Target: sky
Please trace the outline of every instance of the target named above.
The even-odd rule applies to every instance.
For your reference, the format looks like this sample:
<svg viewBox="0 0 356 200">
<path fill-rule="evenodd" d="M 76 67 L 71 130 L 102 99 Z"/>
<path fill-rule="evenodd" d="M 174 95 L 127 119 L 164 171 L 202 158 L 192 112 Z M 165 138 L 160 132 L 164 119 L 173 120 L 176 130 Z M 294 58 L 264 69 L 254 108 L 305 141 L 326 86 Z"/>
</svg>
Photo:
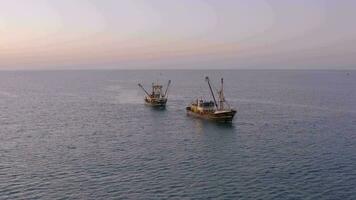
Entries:
<svg viewBox="0 0 356 200">
<path fill-rule="evenodd" d="M 15 0 L 0 0 L 0 70 L 63 69 L 356 69 L 356 0 L 191 0 Z"/>
</svg>

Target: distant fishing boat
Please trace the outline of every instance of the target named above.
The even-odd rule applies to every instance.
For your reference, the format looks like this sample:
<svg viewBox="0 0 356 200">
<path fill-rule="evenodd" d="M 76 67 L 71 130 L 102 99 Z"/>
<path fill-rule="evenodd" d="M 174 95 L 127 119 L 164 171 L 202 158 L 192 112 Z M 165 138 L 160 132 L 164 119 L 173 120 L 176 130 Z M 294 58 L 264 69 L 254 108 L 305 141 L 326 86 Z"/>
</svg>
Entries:
<svg viewBox="0 0 356 200">
<path fill-rule="evenodd" d="M 232 121 L 237 111 L 233 109 L 232 110 L 226 101 L 224 96 L 223 85 L 223 77 L 221 80 L 221 89 L 217 92 L 218 94 L 218 101 L 216 100 L 214 92 L 213 92 L 209 77 L 204 78 L 207 82 L 213 98 L 213 101 L 206 101 L 201 98 L 198 98 L 194 101 L 187 107 L 186 108 L 187 114 L 193 116 L 205 119 L 213 120 L 215 121 L 230 122 Z"/>
<path fill-rule="evenodd" d="M 144 91 L 146 95 L 144 99 L 145 103 L 148 105 L 155 107 L 165 107 L 167 102 L 168 96 L 168 90 L 171 83 L 171 80 L 169 80 L 165 91 L 163 94 L 163 86 L 157 83 L 152 83 L 152 89 L 151 93 L 148 93 L 146 89 L 144 88 L 142 84 L 139 83 L 138 86 Z"/>
</svg>

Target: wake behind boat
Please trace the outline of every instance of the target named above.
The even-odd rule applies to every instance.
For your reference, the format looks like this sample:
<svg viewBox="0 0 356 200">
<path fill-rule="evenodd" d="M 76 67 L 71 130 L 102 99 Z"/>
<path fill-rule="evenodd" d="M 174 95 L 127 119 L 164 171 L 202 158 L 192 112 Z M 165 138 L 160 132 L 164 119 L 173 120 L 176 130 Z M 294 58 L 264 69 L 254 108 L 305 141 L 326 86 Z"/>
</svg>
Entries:
<svg viewBox="0 0 356 200">
<path fill-rule="evenodd" d="M 186 107 L 187 114 L 193 116 L 206 119 L 217 121 L 227 122 L 231 122 L 233 119 L 237 111 L 233 109 L 231 109 L 225 99 L 223 89 L 223 79 L 221 79 L 221 88 L 218 92 L 218 101 L 216 100 L 215 95 L 212 89 L 209 77 L 205 77 L 207 78 L 205 79 L 208 83 L 210 91 L 214 101 L 206 101 L 201 98 L 196 99 L 195 101 L 190 104 L 190 106 Z"/>
<path fill-rule="evenodd" d="M 152 83 L 152 89 L 151 93 L 148 93 L 146 89 L 139 83 L 138 85 L 146 94 L 145 98 L 144 99 L 146 104 L 155 107 L 165 107 L 168 99 L 168 91 L 171 81 L 172 80 L 169 80 L 165 91 L 163 94 L 163 86 L 157 83 Z"/>
</svg>

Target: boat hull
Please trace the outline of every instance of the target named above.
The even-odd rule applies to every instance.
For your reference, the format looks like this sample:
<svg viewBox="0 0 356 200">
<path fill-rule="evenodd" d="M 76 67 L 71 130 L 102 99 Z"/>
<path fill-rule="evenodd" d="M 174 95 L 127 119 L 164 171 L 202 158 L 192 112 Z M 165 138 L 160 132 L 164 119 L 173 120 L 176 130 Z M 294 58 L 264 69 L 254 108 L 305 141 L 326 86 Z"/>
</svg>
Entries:
<svg viewBox="0 0 356 200">
<path fill-rule="evenodd" d="M 160 100 L 152 99 L 147 99 L 146 97 L 145 101 L 146 105 L 148 105 L 154 107 L 165 107 L 167 102 L 167 99 L 158 99 Z"/>
<path fill-rule="evenodd" d="M 187 115 L 189 115 L 195 117 L 209 120 L 213 121 L 222 122 L 232 122 L 233 119 L 236 113 L 236 110 L 233 110 L 221 112 L 212 112 L 204 113 L 196 112 L 192 111 L 190 107 L 186 107 Z"/>
</svg>

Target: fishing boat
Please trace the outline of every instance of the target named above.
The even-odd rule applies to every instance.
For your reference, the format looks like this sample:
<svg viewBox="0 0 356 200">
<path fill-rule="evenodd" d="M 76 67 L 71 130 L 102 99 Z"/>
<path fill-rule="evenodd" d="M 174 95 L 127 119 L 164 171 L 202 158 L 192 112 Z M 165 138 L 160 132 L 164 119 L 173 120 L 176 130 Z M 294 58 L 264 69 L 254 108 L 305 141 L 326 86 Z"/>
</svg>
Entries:
<svg viewBox="0 0 356 200">
<path fill-rule="evenodd" d="M 146 104 L 155 107 L 165 107 L 167 102 L 168 96 L 168 90 L 171 83 L 171 80 L 169 80 L 165 91 L 163 94 L 163 86 L 157 83 L 152 83 L 152 89 L 151 93 L 148 93 L 146 89 L 144 88 L 142 84 L 139 83 L 138 85 L 145 93 L 146 94 L 144 100 Z"/>
<path fill-rule="evenodd" d="M 218 97 L 218 101 L 216 100 L 214 92 L 213 92 L 209 77 L 204 78 L 207 82 L 213 98 L 213 101 L 207 101 L 202 98 L 198 98 L 194 101 L 187 107 L 186 108 L 187 114 L 192 116 L 210 120 L 218 121 L 223 122 L 231 122 L 233 119 L 237 111 L 233 109 L 231 109 L 229 105 L 225 99 L 224 95 L 223 84 L 224 86 L 223 77 L 221 80 L 221 86 L 220 90 L 217 91 Z"/>
</svg>

